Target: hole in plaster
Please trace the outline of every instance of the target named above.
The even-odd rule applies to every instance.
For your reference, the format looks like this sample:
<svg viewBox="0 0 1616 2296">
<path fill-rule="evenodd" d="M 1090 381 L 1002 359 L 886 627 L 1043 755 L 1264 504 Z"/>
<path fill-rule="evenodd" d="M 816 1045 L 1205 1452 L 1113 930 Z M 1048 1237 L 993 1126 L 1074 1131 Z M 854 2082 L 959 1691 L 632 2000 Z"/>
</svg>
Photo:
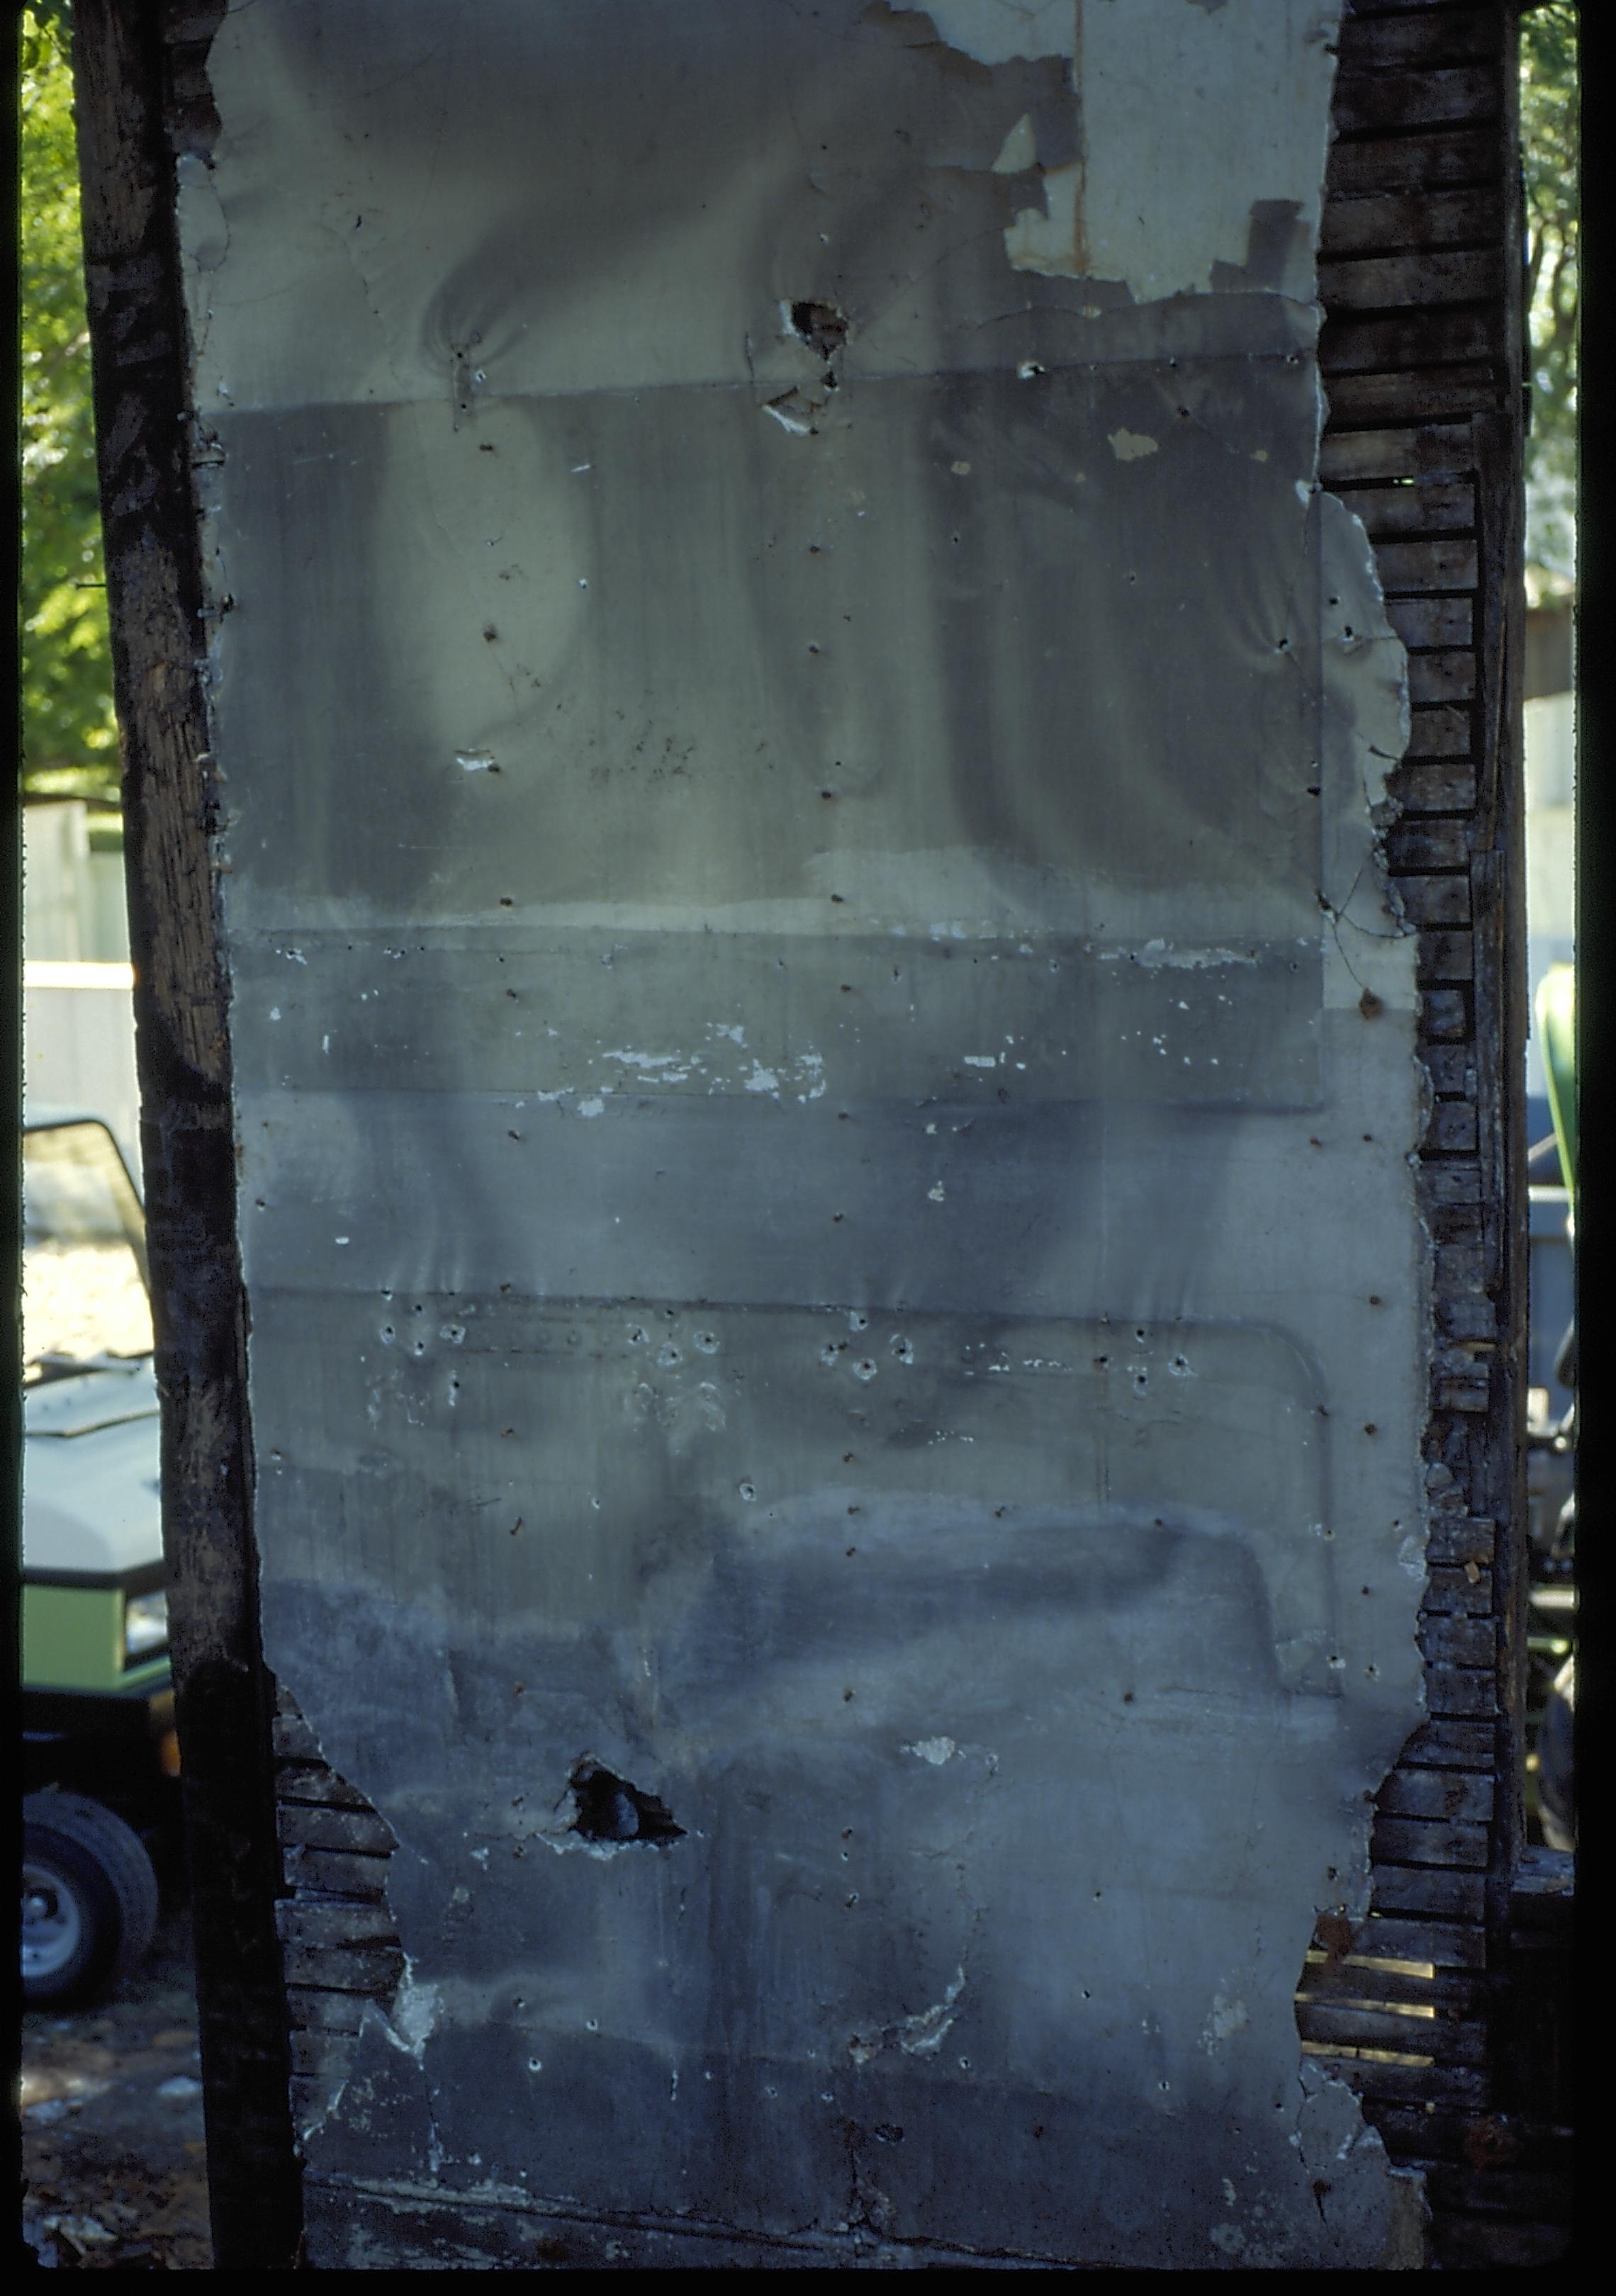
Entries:
<svg viewBox="0 0 1616 2296">
<path fill-rule="evenodd" d="M 835 304 L 821 299 L 803 299 L 792 302 L 790 308 L 792 330 L 829 362 L 841 348 L 846 340 L 849 326 L 846 316 Z"/>
<path fill-rule="evenodd" d="M 685 1830 L 676 1823 L 662 1800 L 644 1792 L 587 1758 L 576 1766 L 568 1783 L 574 1807 L 570 1829 L 587 1840 L 611 1842 L 667 1842 L 683 1837 Z"/>
</svg>

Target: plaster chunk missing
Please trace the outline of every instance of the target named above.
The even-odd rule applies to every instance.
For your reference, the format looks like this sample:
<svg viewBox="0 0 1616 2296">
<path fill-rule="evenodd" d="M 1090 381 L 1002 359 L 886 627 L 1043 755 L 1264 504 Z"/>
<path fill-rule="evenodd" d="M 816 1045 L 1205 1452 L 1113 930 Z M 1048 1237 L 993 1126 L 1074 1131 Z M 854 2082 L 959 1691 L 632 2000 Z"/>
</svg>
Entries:
<svg viewBox="0 0 1616 2296">
<path fill-rule="evenodd" d="M 665 1846 L 685 1836 L 685 1829 L 677 1824 L 661 1799 L 641 1789 L 587 1756 L 575 1767 L 558 1813 L 557 1833 L 595 1848 L 597 1855 L 640 1845 Z M 552 1847 L 564 1848 L 567 1842 L 552 1837 Z"/>
<path fill-rule="evenodd" d="M 793 391 L 778 399 L 766 403 L 763 410 L 792 436 L 805 437 L 814 434 L 815 426 L 812 418 L 813 410 L 799 392 Z"/>
<path fill-rule="evenodd" d="M 855 2064 L 865 2065 L 885 2050 L 895 2046 L 904 2055 L 929 2055 L 939 2049 L 956 2020 L 959 2003 L 966 1986 L 965 1972 L 961 1965 L 945 1990 L 941 1999 L 926 2009 L 894 2021 L 872 2033 L 852 2035 L 848 2044 L 848 2054 Z"/>
<path fill-rule="evenodd" d="M 395 1993 L 385 2021 L 389 2038 L 419 2064 L 422 2062 L 425 2046 L 438 2023 L 441 2006 L 439 1988 L 431 1982 L 417 1982 L 409 1956 L 406 1954 L 404 1972 Z"/>
<path fill-rule="evenodd" d="M 1116 459 L 1123 463 L 1157 454 L 1161 443 L 1151 435 L 1131 432 L 1123 427 L 1108 435 L 1108 442 Z"/>
<path fill-rule="evenodd" d="M 965 1988 L 965 1973 L 961 1966 L 939 2002 L 926 2010 L 905 2019 L 898 2030 L 898 2046 L 905 2054 L 930 2054 L 939 2048 L 956 2021 L 958 2002 Z"/>
<path fill-rule="evenodd" d="M 946 1735 L 935 1735 L 906 1745 L 902 1751 L 933 1767 L 940 1767 L 958 1751 L 955 1739 Z"/>
</svg>

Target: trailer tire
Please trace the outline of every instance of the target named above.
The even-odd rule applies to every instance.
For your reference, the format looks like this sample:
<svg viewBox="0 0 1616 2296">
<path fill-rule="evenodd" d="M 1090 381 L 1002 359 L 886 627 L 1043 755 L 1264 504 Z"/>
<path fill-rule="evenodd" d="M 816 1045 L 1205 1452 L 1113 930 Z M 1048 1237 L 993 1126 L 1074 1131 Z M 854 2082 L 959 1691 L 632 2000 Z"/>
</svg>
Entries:
<svg viewBox="0 0 1616 2296">
<path fill-rule="evenodd" d="M 108 1988 L 138 1963 L 152 1941 L 159 1913 L 159 1888 L 152 1861 L 139 1836 L 110 1809 L 84 1796 L 51 1789 L 26 1797 L 23 1805 L 21 1974 L 24 2000 L 30 2007 L 78 2004 Z"/>
</svg>

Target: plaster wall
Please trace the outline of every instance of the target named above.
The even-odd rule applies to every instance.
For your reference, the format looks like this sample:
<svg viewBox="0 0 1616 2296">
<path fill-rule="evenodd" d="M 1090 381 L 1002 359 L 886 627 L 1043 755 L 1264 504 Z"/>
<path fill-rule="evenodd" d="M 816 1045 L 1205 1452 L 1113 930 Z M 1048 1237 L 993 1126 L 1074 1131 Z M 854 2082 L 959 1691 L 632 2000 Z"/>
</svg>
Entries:
<svg viewBox="0 0 1616 2296">
<path fill-rule="evenodd" d="M 1318 1910 L 1364 1905 L 1369 1798 L 1419 1717 L 1424 1264 L 1410 1159 L 1422 1127 L 1412 951 L 1375 862 L 1384 774 L 1407 743 L 1406 674 L 1361 528 L 1316 480 L 1321 414 L 1312 277 L 1338 12 L 1324 0 L 938 0 L 938 5 L 263 0 L 229 13 L 210 53 L 217 143 L 180 168 L 204 533 L 217 637 L 210 658 L 267 1654 L 336 1768 L 386 1816 L 406 1976 L 303 2130 L 311 2261 L 508 2260 L 558 2221 L 599 2260 L 993 2258 L 1179 2267 L 1417 2262 L 1419 2199 L 1298 2043 L 1292 1995 Z"/>
</svg>

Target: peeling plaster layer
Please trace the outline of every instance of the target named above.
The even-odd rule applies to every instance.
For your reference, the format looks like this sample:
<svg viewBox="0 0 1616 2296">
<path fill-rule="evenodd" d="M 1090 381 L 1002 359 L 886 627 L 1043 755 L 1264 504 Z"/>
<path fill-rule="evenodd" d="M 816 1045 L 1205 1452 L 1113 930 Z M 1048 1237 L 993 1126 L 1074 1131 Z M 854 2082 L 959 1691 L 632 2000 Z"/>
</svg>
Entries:
<svg viewBox="0 0 1616 2296">
<path fill-rule="evenodd" d="M 1328 124 L 1330 10 L 1285 0 L 1007 6 L 414 5 L 258 0 L 215 43 L 216 164 L 182 189 L 201 409 L 217 444 L 205 532 L 221 614 L 213 660 L 267 1652 L 335 1765 L 394 1829 L 389 1886 L 419 2016 L 372 2019 L 307 2158 L 312 2260 L 376 2263 L 379 2222 L 410 2256 L 417 2208 L 612 2221 L 618 2262 L 696 2237 L 890 2263 L 938 2253 L 1183 2267 L 1407 2262 L 1410 2200 L 1344 2092 L 1301 2063 L 1291 1997 L 1317 1909 L 1365 1900 L 1367 1799 L 1417 1718 L 1424 1253 L 1409 1160 L 1420 1130 L 1412 938 L 1387 905 L 1374 837 L 1407 725 L 1404 669 L 1360 526 L 1318 487 L 1312 246 Z M 683 1830 L 556 1857 L 556 1812 L 582 1763 L 603 1765 Z"/>
<path fill-rule="evenodd" d="M 1011 263 L 1018 270 L 1122 283 L 1137 303 L 1210 291 L 1267 266 L 1266 286 L 1309 300 L 1320 209 L 1319 125 L 1329 102 L 1336 8 L 1276 5 L 1273 0 L 934 0 L 928 12 L 943 37 L 962 53 L 997 66 L 1015 58 L 1065 60 L 1072 120 L 1058 148 L 1023 114 L 994 163 L 1000 172 L 1032 174 L 1042 201 L 1018 210 L 1005 236 Z"/>
<path fill-rule="evenodd" d="M 1226 351 L 1312 340 L 1312 268 L 1325 144 L 1333 10 L 1316 0 L 1232 0 L 1210 13 L 1188 0 L 1090 0 L 1017 15 L 1045 28 L 1021 53 L 984 67 L 970 53 L 968 27 L 1007 13 L 968 0 L 933 12 L 963 43 L 951 48 L 924 12 L 850 0 L 812 15 L 778 6 L 680 11 L 687 71 L 672 83 L 617 69 L 650 37 L 644 0 L 558 0 L 546 10 L 544 80 L 570 93 L 554 111 L 517 51 L 526 12 L 509 0 L 475 16 L 400 9 L 393 0 L 285 0 L 229 18 L 211 49 L 214 79 L 227 94 L 213 170 L 182 161 L 179 222 L 193 311 L 198 410 L 453 399 L 463 424 L 501 399 L 723 384 L 773 395 L 815 377 L 816 362 L 779 324 L 781 305 L 823 296 L 853 316 L 843 365 L 847 379 Z M 425 107 L 477 123 L 475 135 L 437 135 L 427 163 L 414 141 Z M 643 158 L 668 192 L 648 209 L 636 195 Z M 317 91 L 303 81 L 312 40 L 324 61 Z M 1208 285 L 1222 290 L 1205 312 L 1176 308 Z M 265 152 L 277 160 L 274 197 L 260 195 Z M 610 242 L 608 273 L 578 257 Z M 902 173 L 882 156 L 898 139 Z"/>
</svg>

